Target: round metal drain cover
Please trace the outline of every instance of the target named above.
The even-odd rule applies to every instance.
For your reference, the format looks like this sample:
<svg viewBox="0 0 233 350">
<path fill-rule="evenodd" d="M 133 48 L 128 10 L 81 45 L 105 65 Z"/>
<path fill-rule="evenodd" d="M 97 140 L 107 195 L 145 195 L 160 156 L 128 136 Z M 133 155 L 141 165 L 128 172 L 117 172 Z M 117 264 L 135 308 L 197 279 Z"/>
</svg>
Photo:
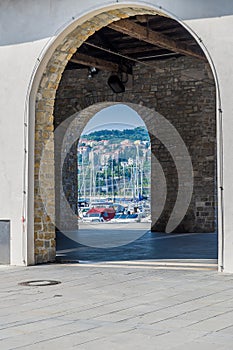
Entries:
<svg viewBox="0 0 233 350">
<path fill-rule="evenodd" d="M 20 282 L 19 285 L 26 286 L 49 286 L 58 284 L 62 283 L 60 281 L 50 280 L 34 280 L 30 281 Z"/>
</svg>

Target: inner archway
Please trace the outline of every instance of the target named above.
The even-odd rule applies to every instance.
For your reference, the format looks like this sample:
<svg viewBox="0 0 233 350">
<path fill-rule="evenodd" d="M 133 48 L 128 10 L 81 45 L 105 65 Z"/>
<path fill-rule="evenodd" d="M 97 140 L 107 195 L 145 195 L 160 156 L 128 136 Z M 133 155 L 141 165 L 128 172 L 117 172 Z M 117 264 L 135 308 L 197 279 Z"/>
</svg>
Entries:
<svg viewBox="0 0 233 350">
<path fill-rule="evenodd" d="M 47 67 L 41 82 L 38 94 L 36 128 L 36 164 L 40 163 L 41 155 L 46 140 L 50 138 L 53 133 L 53 120 L 55 128 L 65 119 L 73 114 L 75 110 L 79 111 L 100 101 L 114 101 L 134 103 L 160 112 L 176 127 L 189 150 L 194 167 L 194 194 L 189 209 L 185 218 L 175 230 L 182 232 L 207 232 L 215 230 L 215 205 L 216 201 L 215 180 L 215 138 L 215 84 L 209 66 L 198 46 L 192 51 L 194 56 L 183 56 L 181 52 L 173 55 L 162 54 L 162 59 L 155 62 L 153 75 L 149 64 L 142 64 L 138 59 L 133 68 L 133 75 L 129 66 L 123 69 L 122 73 L 131 76 L 126 85 L 126 91 L 116 94 L 107 90 L 106 82 L 109 76 L 109 72 L 105 70 L 100 70 L 94 79 L 87 84 L 87 73 L 86 68 L 80 68 L 80 55 L 77 62 L 76 57 L 60 79 L 66 64 L 76 50 L 80 46 L 96 31 L 121 18 L 130 17 L 134 23 L 136 15 L 142 17 L 135 20 L 145 25 L 153 21 L 143 15 L 156 15 L 156 10 L 125 8 L 108 12 L 96 16 L 91 20 L 80 26 L 66 37 L 65 41 L 58 47 Z M 35 192 L 36 197 L 35 210 L 35 232 L 36 257 L 38 262 L 53 260 L 55 256 L 55 240 L 54 227 L 42 205 L 39 191 L 36 185 Z M 168 197 L 165 210 L 153 229 L 164 232 L 177 196 L 178 182 L 177 171 L 170 156 L 159 141 L 154 139 L 152 147 L 163 164 L 169 191 L 175 195 Z M 44 183 L 51 207 L 55 207 L 53 160 L 50 153 L 46 160 L 48 182 Z M 70 76 L 76 83 L 76 92 L 74 97 L 69 95 L 75 90 L 63 88 Z M 39 169 L 36 165 L 35 172 L 37 182 Z M 56 101 L 55 109 L 53 112 L 53 105 L 56 94 Z M 78 68 L 73 68 L 72 64 L 79 64 Z M 59 92 L 56 92 L 60 81 Z M 151 56 L 150 61 L 156 58 Z M 97 44 L 89 42 L 92 46 Z M 144 47 L 145 52 L 149 49 Z"/>
<path fill-rule="evenodd" d="M 115 104 L 97 113 L 93 117 L 87 124 L 80 137 L 77 150 L 78 156 L 78 193 L 79 203 L 91 203 L 96 201 L 103 202 L 109 200 L 123 204 L 125 201 L 138 201 L 144 197 L 150 197 L 150 181 L 151 175 L 150 166 L 151 152 L 149 135 L 145 124 L 139 115 L 134 110 L 123 104 Z"/>
<path fill-rule="evenodd" d="M 132 245 L 128 248 L 121 250 L 114 249 L 113 252 L 115 258 L 120 256 L 119 253 L 123 253 L 125 260 L 127 256 L 136 259 L 138 256 L 146 258 L 176 258 L 180 257 L 185 258 L 211 258 L 216 257 L 216 245 L 215 236 L 203 235 L 188 235 L 188 230 L 182 232 L 186 234 L 179 236 L 186 240 L 181 244 L 185 244 L 185 250 L 181 251 L 182 247 L 177 239 L 173 245 L 177 250 L 169 253 L 168 245 L 161 245 L 162 236 L 148 236 L 143 241 L 140 241 L 141 247 L 138 251 L 138 242 L 136 242 L 137 251 L 135 255 L 135 245 Z M 166 141 L 167 140 L 162 138 L 167 135 L 169 129 L 167 124 L 165 124 L 166 128 L 163 127 L 163 117 L 154 111 L 142 106 L 131 104 L 127 104 L 140 114 L 143 118 L 147 127 L 150 132 L 152 143 L 154 138 L 157 142 L 162 140 L 164 146 L 168 147 L 169 152 L 173 155 L 173 157 L 177 168 L 176 157 L 172 150 L 175 146 L 179 146 L 180 139 L 173 138 L 172 148 Z M 160 189 L 166 189 L 166 183 L 164 187 L 164 180 L 162 167 L 159 171 L 160 163 L 156 161 L 156 158 L 152 158 L 152 167 L 155 180 L 152 184 L 152 216 L 154 219 L 152 226 L 156 225 L 156 218 L 159 218 L 162 211 L 169 203 L 165 202 L 166 193 Z M 98 103 L 100 104 L 93 105 L 76 115 L 78 124 L 84 119 L 89 120 L 93 115 L 95 113 L 99 111 L 104 107 L 106 107 L 112 103 Z M 84 255 L 88 261 L 91 255 L 93 259 L 95 258 L 104 259 L 109 258 L 109 255 L 102 252 L 98 252 L 94 251 L 95 252 L 85 251 L 88 255 Z M 156 249 L 151 250 L 151 245 L 145 245 L 151 240 L 159 240 L 160 244 L 156 245 Z M 210 247 L 204 249 L 202 248 L 199 253 L 197 243 L 204 242 L 211 245 Z M 72 233 L 66 232 L 66 236 L 76 241 L 76 233 Z M 83 253 L 83 249 L 78 248 L 72 250 L 72 260 L 76 256 L 77 258 L 77 254 L 74 254 L 75 250 Z M 195 201 L 191 201 L 189 209 L 187 206 L 187 213 L 195 207 Z M 107 244 L 116 246 L 116 242 L 108 239 Z M 171 195 L 176 196 L 174 189 L 172 194 L 168 187 L 168 194 Z M 183 187 L 184 194 L 187 189 L 187 182 Z M 177 236 L 170 237 L 169 235 L 162 238 L 177 238 Z M 63 251 L 62 247 L 60 245 L 58 250 Z M 69 222 L 63 218 L 61 222 Z M 180 221 L 178 220 L 175 225 L 176 228 Z M 73 124 L 70 130 L 74 129 L 75 124 Z M 93 245 L 90 242 L 85 245 Z M 83 125 L 87 124 L 83 120 Z M 186 198 L 181 196 L 182 200 Z M 97 242 L 97 247 L 99 246 L 99 242 Z M 127 243 L 129 242 L 122 242 L 122 244 Z M 157 158 L 160 154 L 156 154 Z M 63 208 L 63 214 L 64 212 L 64 206 Z M 183 217 L 179 218 L 183 220 Z M 191 224 L 195 222 L 195 219 Z M 138 235 L 142 237 L 142 234 Z M 187 245 L 187 240 L 189 241 Z M 82 130 L 81 126 L 80 130 Z M 72 247 L 76 248 L 76 246 Z"/>
</svg>

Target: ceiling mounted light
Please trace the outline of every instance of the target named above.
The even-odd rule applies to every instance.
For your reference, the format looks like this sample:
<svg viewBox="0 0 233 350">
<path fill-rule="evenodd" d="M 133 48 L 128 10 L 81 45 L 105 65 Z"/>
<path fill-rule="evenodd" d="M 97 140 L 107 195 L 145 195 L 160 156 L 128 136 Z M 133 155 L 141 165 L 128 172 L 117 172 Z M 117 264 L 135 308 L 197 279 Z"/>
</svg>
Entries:
<svg viewBox="0 0 233 350">
<path fill-rule="evenodd" d="M 98 69 L 96 67 L 92 67 L 92 66 L 88 68 L 88 79 L 94 78 L 92 77 L 98 73 Z"/>
<path fill-rule="evenodd" d="M 110 88 L 111 88 L 114 93 L 121 93 L 125 92 L 125 87 L 123 83 L 119 77 L 118 75 L 111 75 L 108 80 L 108 84 Z"/>
</svg>

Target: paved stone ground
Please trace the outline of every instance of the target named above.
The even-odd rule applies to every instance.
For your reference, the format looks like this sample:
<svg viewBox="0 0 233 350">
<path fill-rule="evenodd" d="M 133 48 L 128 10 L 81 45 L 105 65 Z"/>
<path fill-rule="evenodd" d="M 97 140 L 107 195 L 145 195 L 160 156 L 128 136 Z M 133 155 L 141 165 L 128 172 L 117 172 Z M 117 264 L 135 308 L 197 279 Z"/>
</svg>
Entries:
<svg viewBox="0 0 233 350">
<path fill-rule="evenodd" d="M 140 264 L 130 265 L 123 263 L 116 265 L 104 263 L 94 264 L 54 264 L 29 267 L 8 267 L 0 266 L 0 346 L 0 350 L 19 349 L 31 350 L 54 349 L 74 349 L 87 350 L 98 349 L 129 350 L 133 349 L 174 350 L 216 350 L 232 350 L 233 338 L 233 275 L 221 274 L 214 270 L 202 269 L 189 269 L 185 267 L 166 269 L 162 266 L 140 262 Z M 34 287 L 20 286 L 19 282 L 40 279 L 49 279 L 62 281 L 59 285 Z"/>
<path fill-rule="evenodd" d="M 124 224 L 118 224 L 108 223 L 106 224 L 88 224 L 81 226 L 81 229 L 66 236 L 59 231 L 56 236 L 57 250 L 57 260 L 62 261 L 73 261 L 77 260 L 92 261 L 134 260 L 157 259 L 217 259 L 217 252 L 218 248 L 217 239 L 217 233 L 198 233 L 168 234 L 149 231 L 150 224 L 146 223 Z M 100 244 L 100 242 L 105 243 L 117 243 L 111 248 L 106 249 L 96 248 L 91 244 L 96 243 Z M 117 244 L 121 240 L 126 240 L 121 245 Z M 84 241 L 85 246 L 78 243 Z M 125 242 L 132 242 L 127 245 Z"/>
</svg>

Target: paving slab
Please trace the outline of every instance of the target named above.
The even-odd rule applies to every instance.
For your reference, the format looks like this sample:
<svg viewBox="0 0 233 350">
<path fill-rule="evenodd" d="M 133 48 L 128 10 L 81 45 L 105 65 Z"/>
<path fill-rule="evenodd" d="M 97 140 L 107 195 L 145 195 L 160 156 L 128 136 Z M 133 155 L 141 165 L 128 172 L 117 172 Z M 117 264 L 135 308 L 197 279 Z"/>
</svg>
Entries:
<svg viewBox="0 0 233 350">
<path fill-rule="evenodd" d="M 67 350 L 71 349 L 88 350 L 124 350 L 138 349 L 157 350 L 206 350 L 210 349 L 231 350 L 233 342 L 233 275 L 223 274 L 202 264 L 202 268 L 189 263 L 189 269 L 183 269 L 182 264 L 177 264 L 177 268 L 173 270 L 174 264 L 162 269 L 156 264 L 141 261 L 141 263 L 129 264 L 94 263 L 82 264 L 51 264 L 28 267 L 18 267 L 0 266 L 0 350 L 13 350 L 17 349 L 26 350 Z M 20 282 L 37 280 L 58 280 L 61 284 L 45 286 L 23 286 Z"/>
</svg>

